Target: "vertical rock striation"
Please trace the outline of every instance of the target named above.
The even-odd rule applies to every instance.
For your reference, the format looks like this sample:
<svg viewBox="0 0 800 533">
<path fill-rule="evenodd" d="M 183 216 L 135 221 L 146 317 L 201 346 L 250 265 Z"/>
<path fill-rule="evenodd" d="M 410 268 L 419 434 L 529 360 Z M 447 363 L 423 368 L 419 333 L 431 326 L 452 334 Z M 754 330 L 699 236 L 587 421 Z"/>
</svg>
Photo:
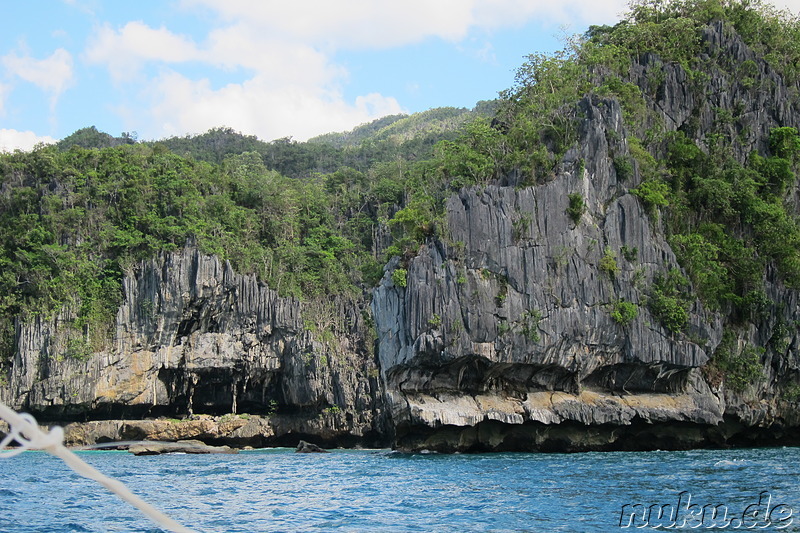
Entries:
<svg viewBox="0 0 800 533">
<path fill-rule="evenodd" d="M 595 442 L 583 443 L 578 428 L 628 427 L 640 423 L 668 422 L 713 425 L 721 421 L 725 404 L 702 379 L 699 368 L 709 360 L 708 347 L 718 344 L 722 325 L 697 302 L 693 310 L 688 335 L 675 335 L 660 326 L 646 310 L 643 290 L 658 272 L 677 265 L 673 252 L 635 197 L 616 179 L 611 152 L 625 150 L 621 111 L 616 100 L 586 99 L 581 104 L 581 143 L 565 155 L 556 178 L 539 186 L 521 189 L 493 186 L 463 190 L 447 202 L 450 244 L 431 242 L 409 264 L 406 288 L 395 287 L 387 275 L 373 298 L 373 311 L 378 328 L 380 363 L 400 447 L 452 450 L 620 447 L 619 439 L 605 434 Z M 637 304 L 640 314 L 628 324 L 619 324 L 610 315 L 619 300 Z M 570 194 L 579 194 L 588 208 L 576 223 L 567 213 Z M 607 254 L 613 256 L 616 269 L 604 270 L 599 267 Z"/>
<path fill-rule="evenodd" d="M 118 311 L 113 336 L 106 349 L 82 361 L 64 356 L 69 310 L 52 319 L 17 325 L 18 346 L 7 390 L 0 390 L 4 401 L 50 420 L 206 415 L 237 413 L 269 414 L 272 427 L 261 443 L 286 441 L 289 445 L 305 434 L 331 444 L 380 443 L 385 433 L 376 365 L 369 341 L 362 336 L 368 332 L 358 301 L 302 302 L 281 296 L 251 276 L 238 275 L 228 263 L 189 247 L 181 251 L 163 254 L 143 264 L 123 281 L 124 299 Z"/>
<path fill-rule="evenodd" d="M 744 394 L 725 389 L 704 371 L 723 334 L 723 316 L 707 311 L 697 299 L 690 310 L 689 324 L 681 334 L 669 331 L 648 311 L 647 298 L 654 276 L 679 267 L 658 219 L 648 214 L 629 189 L 639 185 L 638 167 L 624 184 L 613 160 L 629 154 L 627 132 L 618 102 L 589 96 L 578 104 L 579 142 L 566 153 L 547 183 L 527 188 L 488 186 L 462 190 L 447 202 L 448 239 L 429 242 L 409 264 L 406 288 L 394 286 L 388 271 L 371 304 L 378 329 L 381 373 L 400 448 L 451 451 L 504 450 L 562 450 L 675 448 L 760 443 L 797 443 L 800 436 L 800 408 L 783 396 L 783 385 L 797 380 L 797 332 L 786 339 L 785 349 L 764 358 L 765 379 Z M 663 63 L 654 55 L 644 55 L 632 66 L 630 80 L 642 88 L 650 110 L 667 131 L 680 129 L 702 143 L 719 128 L 719 110 L 737 114 L 744 122 L 735 154 L 742 163 L 751 150 L 764 150 L 769 131 L 776 126 L 799 126 L 798 87 L 791 89 L 733 33 L 719 23 L 708 26 L 703 36 L 710 75 L 705 83 L 694 83 L 680 65 Z M 765 347 L 776 324 L 798 323 L 798 292 L 784 287 L 773 270 L 764 279 L 769 299 L 783 303 L 783 314 L 767 317 L 740 336 L 739 342 Z M 756 82 L 764 91 L 742 87 L 741 80 L 712 65 L 713 61 L 754 62 Z M 639 314 L 627 322 L 611 318 L 618 302 L 634 304 Z M 570 195 L 581 197 L 586 212 L 569 215 Z"/>
<path fill-rule="evenodd" d="M 756 323 L 739 330 L 737 343 L 771 347 L 762 357 L 764 377 L 743 392 L 729 390 L 709 369 L 709 360 L 722 341 L 726 318 L 693 301 L 687 326 L 679 333 L 663 327 L 647 308 L 653 279 L 679 266 L 659 220 L 629 191 L 641 183 L 640 168 L 620 173 L 616 160 L 631 157 L 629 137 L 657 125 L 707 144 L 713 133 L 738 138 L 733 155 L 743 163 L 752 150 L 764 152 L 769 131 L 776 126 L 800 126 L 800 86 L 790 86 L 721 22 L 705 29 L 704 77 L 691 78 L 683 68 L 646 53 L 633 62 L 628 79 L 642 89 L 650 114 L 636 132 L 627 131 L 619 102 L 591 95 L 578 102 L 575 113 L 579 141 L 562 156 L 553 174 L 534 187 L 516 187 L 519 175 L 506 176 L 496 185 L 463 189 L 446 201 L 447 235 L 427 242 L 406 264 L 393 258 L 370 301 L 342 298 L 310 303 L 282 297 L 252 276 L 239 275 L 226 263 L 190 247 L 146 261 L 124 279 L 124 298 L 104 349 L 81 360 L 64 356 L 71 331 L 71 311 L 16 326 L 16 352 L 7 386 L 0 386 L 1 401 L 51 420 L 93 420 L 68 428 L 74 443 L 131 438 L 200 439 L 238 445 L 296 445 L 302 437 L 327 445 L 386 444 L 392 439 L 398 448 L 448 451 L 649 449 L 760 444 L 796 444 L 800 438 L 800 404 L 784 392 L 800 381 L 800 329 L 778 326 L 800 323 L 799 292 L 786 287 L 773 268 L 765 273 L 766 298 L 781 303 Z M 391 236 L 379 227 L 375 234 L 376 250 L 387 247 Z M 398 266 L 407 270 L 405 287 L 394 285 L 392 273 Z M 119 418 L 190 417 L 185 423 L 163 420 L 120 421 Z M 736 69 L 747 62 L 751 81 L 744 84 Z M 620 318 L 620 303 L 634 311 Z M 719 121 L 721 111 L 737 121 Z"/>
</svg>

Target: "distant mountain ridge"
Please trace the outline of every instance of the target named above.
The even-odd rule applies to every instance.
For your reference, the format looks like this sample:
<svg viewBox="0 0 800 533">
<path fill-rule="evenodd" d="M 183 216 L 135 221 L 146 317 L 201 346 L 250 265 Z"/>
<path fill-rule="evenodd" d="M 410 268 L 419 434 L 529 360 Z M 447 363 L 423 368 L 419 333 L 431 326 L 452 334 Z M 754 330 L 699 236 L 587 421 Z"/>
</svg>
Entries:
<svg viewBox="0 0 800 533">
<path fill-rule="evenodd" d="M 327 144 L 341 148 L 346 147 L 356 147 L 364 143 L 388 140 L 400 144 L 415 138 L 427 136 L 438 137 L 451 136 L 447 133 L 460 131 L 467 122 L 481 116 L 492 116 L 497 106 L 494 102 L 480 102 L 471 110 L 464 108 L 445 107 L 435 108 L 409 115 L 401 114 L 387 116 L 359 126 L 348 132 L 334 133 L 325 134 L 309 139 L 308 143 L 316 143 Z"/>
</svg>

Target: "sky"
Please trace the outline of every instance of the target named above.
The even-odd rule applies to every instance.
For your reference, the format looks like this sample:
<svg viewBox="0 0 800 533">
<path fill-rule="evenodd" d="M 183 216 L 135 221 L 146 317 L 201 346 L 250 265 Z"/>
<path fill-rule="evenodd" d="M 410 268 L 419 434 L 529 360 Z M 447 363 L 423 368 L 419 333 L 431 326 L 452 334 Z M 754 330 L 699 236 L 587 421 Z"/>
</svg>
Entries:
<svg viewBox="0 0 800 533">
<path fill-rule="evenodd" d="M 116 136 L 135 132 L 141 141 L 203 133 L 213 127 L 228 127 L 266 141 L 287 137 L 300 141 L 327 132 L 344 131 L 388 114 L 412 113 L 443 106 L 472 108 L 479 100 L 490 100 L 514 83 L 514 73 L 528 54 L 560 50 L 565 36 L 583 32 L 592 24 L 614 24 L 625 11 L 626 0 L 49 0 L 0 0 L 0 150 L 29 149 L 39 142 L 53 142 L 89 125 Z M 800 0 L 775 0 L 776 6 L 800 12 Z"/>
</svg>

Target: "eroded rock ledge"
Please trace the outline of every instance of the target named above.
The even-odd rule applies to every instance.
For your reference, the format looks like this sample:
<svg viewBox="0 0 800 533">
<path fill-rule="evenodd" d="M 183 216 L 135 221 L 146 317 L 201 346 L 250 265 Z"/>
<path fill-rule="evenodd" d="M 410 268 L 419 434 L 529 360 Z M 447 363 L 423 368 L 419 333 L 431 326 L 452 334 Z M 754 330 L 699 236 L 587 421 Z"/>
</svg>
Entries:
<svg viewBox="0 0 800 533">
<path fill-rule="evenodd" d="M 422 394 L 406 395 L 411 417 L 397 428 L 397 448 L 404 451 L 473 452 L 502 451 L 552 451 L 557 452 L 600 451 L 669 450 L 714 447 L 796 445 L 800 436 L 797 422 L 788 425 L 774 421 L 755 428 L 723 415 L 719 402 L 710 401 L 708 396 L 692 394 L 631 394 L 613 395 L 591 391 L 583 391 L 578 394 L 559 392 L 541 392 L 528 395 L 524 399 L 490 394 L 472 396 L 443 394 L 436 397 Z"/>
<path fill-rule="evenodd" d="M 303 438 L 327 447 L 351 447 L 363 444 L 363 440 L 348 434 L 344 420 L 339 421 L 340 430 L 331 429 L 337 426 L 337 421 L 319 419 L 312 423 L 298 424 L 294 417 L 246 415 L 226 415 L 221 417 L 199 416 L 188 419 L 105 420 L 82 422 L 73 422 L 64 426 L 65 444 L 71 447 L 80 447 L 119 442 L 142 441 L 176 442 L 183 441 L 198 441 L 212 445 L 223 445 L 235 448 L 258 448 L 276 446 L 296 446 Z"/>
<path fill-rule="evenodd" d="M 583 98 L 574 109 L 578 140 L 534 187 L 517 187 L 532 180 L 516 171 L 492 185 L 462 189 L 446 201 L 446 231 L 425 243 L 413 259 L 391 261 L 369 304 L 366 297 L 311 303 L 283 297 L 254 278 L 234 272 L 230 265 L 190 247 L 143 262 L 124 279 L 124 298 L 107 344 L 84 361 L 63 357 L 73 316 L 67 308 L 58 316 L 16 326 L 16 354 L 0 400 L 47 421 L 67 422 L 68 443 L 74 445 L 121 440 L 196 440 L 234 446 L 296 446 L 301 439 L 325 446 L 393 445 L 404 450 L 473 451 L 526 450 L 551 451 L 669 449 L 711 446 L 800 444 L 800 404 L 796 387 L 800 376 L 800 327 L 791 329 L 760 358 L 764 376 L 744 390 L 733 391 L 707 367 L 723 336 L 725 317 L 694 301 L 684 332 L 670 332 L 648 311 L 647 298 L 655 276 L 679 265 L 657 217 L 650 217 L 631 190 L 642 183 L 619 102 L 594 96 Z M 800 127 L 799 86 L 791 87 L 721 22 L 709 26 L 702 36 L 708 57 L 724 54 L 735 64 L 753 61 L 765 91 L 752 91 L 727 73 L 712 69 L 704 86 L 689 82 L 683 67 L 644 53 L 631 67 L 629 80 L 643 88 L 653 119 L 668 130 L 690 129 L 701 144 L 717 133 L 714 117 L 721 111 L 741 113 L 746 127 L 727 133 L 742 140 L 734 154 L 742 163 L 751 150 L 763 150 L 768 131 L 777 126 Z M 763 278 L 766 298 L 781 303 L 757 324 L 737 324 L 737 343 L 766 347 L 778 325 L 800 324 L 800 292 L 785 287 L 773 268 Z M 637 307 L 637 315 L 621 323 L 611 316 L 615 305 L 623 301 Z M 575 219 L 567 215 L 570 194 L 580 196 L 587 210 Z M 629 158 L 634 168 L 623 182 L 614 165 L 617 157 Z M 394 284 L 391 272 L 398 267 L 408 271 L 403 287 Z M 148 417 L 175 417 L 189 420 L 141 420 Z M 248 412 L 248 417 L 219 415 Z"/>
<path fill-rule="evenodd" d="M 134 455 L 138 456 L 147 455 L 159 455 L 175 453 L 186 454 L 235 454 L 239 451 L 226 445 L 220 446 L 210 446 L 198 440 L 183 440 L 175 442 L 165 442 L 147 441 L 132 445 L 128 447 L 128 451 Z"/>
<path fill-rule="evenodd" d="M 82 360 L 64 356 L 66 344 L 75 333 L 69 326 L 73 317 L 69 309 L 54 317 L 17 325 L 17 348 L 6 388 L 0 386 L 0 400 L 18 410 L 30 412 L 42 422 L 65 423 L 90 420 L 84 426 L 89 434 L 101 428 L 105 440 L 125 440 L 159 433 L 162 426 L 176 436 L 157 440 L 196 438 L 204 441 L 229 438 L 234 445 L 240 437 L 224 423 L 215 426 L 208 420 L 171 424 L 142 418 L 170 417 L 178 419 L 241 413 L 255 414 L 252 424 L 260 425 L 241 441 L 254 446 L 297 444 L 297 436 L 332 445 L 388 445 L 389 439 L 377 367 L 359 299 L 338 299 L 311 303 L 282 297 L 252 276 L 239 275 L 226 263 L 189 245 L 180 251 L 162 254 L 141 264 L 123 280 L 124 297 L 110 338 L 103 349 Z M 76 438 L 75 443 L 92 441 Z"/>
</svg>

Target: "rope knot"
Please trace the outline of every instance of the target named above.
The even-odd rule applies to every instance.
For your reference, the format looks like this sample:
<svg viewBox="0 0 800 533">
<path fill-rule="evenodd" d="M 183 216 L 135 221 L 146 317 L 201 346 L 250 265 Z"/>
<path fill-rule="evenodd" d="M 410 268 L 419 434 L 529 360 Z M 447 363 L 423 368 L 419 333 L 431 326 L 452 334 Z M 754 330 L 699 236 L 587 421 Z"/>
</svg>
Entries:
<svg viewBox="0 0 800 533">
<path fill-rule="evenodd" d="M 10 423 L 9 431 L 5 438 L 0 442 L 0 457 L 12 457 L 21 453 L 27 450 L 52 450 L 63 443 L 64 435 L 63 429 L 57 426 L 53 427 L 48 433 L 43 432 L 33 416 L 27 413 L 20 413 L 18 416 L 20 423 L 16 424 Z M 14 442 L 19 446 L 13 449 L 8 449 L 8 446 Z"/>
</svg>

